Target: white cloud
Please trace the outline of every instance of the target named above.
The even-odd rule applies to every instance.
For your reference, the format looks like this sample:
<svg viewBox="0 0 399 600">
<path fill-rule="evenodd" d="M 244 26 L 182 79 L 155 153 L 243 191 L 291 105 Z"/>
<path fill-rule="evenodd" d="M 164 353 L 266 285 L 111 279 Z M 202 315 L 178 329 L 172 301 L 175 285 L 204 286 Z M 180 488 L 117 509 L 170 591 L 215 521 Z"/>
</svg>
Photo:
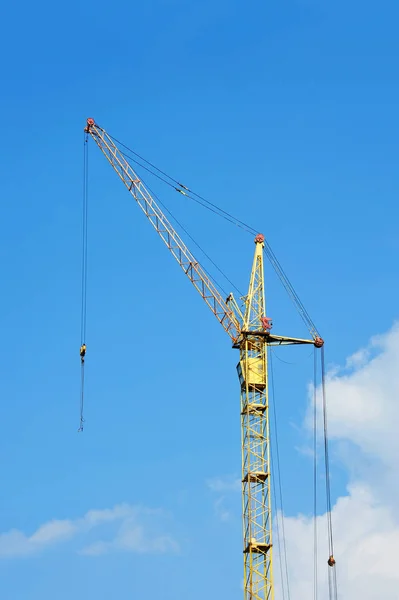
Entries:
<svg viewBox="0 0 399 600">
<path fill-rule="evenodd" d="M 234 476 L 229 475 L 225 475 L 212 478 L 207 480 L 206 483 L 209 489 L 214 492 L 224 492 L 237 491 L 241 489 L 241 483 L 240 479 Z"/>
<path fill-rule="evenodd" d="M 235 512 L 228 507 L 229 500 L 228 496 L 232 493 L 238 492 L 241 488 L 241 482 L 239 478 L 231 475 L 224 475 L 208 479 L 205 483 L 211 492 L 217 494 L 217 497 L 213 504 L 215 514 L 220 521 L 225 522 L 229 521 Z"/>
<path fill-rule="evenodd" d="M 77 525 L 70 521 L 66 520 L 53 520 L 39 527 L 35 533 L 30 538 L 30 542 L 33 544 L 45 545 L 49 544 L 72 537 L 78 530 Z"/>
<path fill-rule="evenodd" d="M 39 527 L 31 536 L 27 536 L 22 532 L 18 530 L 12 530 L 8 532 L 0 534 L 0 557 L 9 557 L 24 556 L 38 552 L 47 546 L 69 539 L 75 535 L 78 530 L 76 526 L 73 522 L 66 520 L 53 520 Z"/>
<path fill-rule="evenodd" d="M 395 424 L 399 423 L 399 323 L 395 325 L 387 334 L 374 337 L 364 352 L 370 359 L 350 374 L 338 373 L 327 378 L 329 413 L 329 432 L 334 439 L 347 439 L 354 443 L 368 456 L 377 457 L 387 465 L 396 465 L 396 457 L 399 450 L 399 437 L 396 430 Z"/>
<path fill-rule="evenodd" d="M 69 540 L 79 537 L 84 541 L 89 532 L 96 531 L 100 534 L 101 530 L 105 525 L 113 524 L 110 540 L 105 541 L 99 540 L 91 543 L 82 549 L 79 553 L 93 556 L 114 551 L 163 553 L 178 550 L 178 544 L 171 536 L 158 533 L 162 527 L 162 521 L 165 516 L 163 511 L 125 504 L 121 504 L 109 509 L 88 511 L 83 517 L 73 520 L 52 520 L 38 527 L 30 536 L 18 530 L 13 530 L 0 534 L 0 558 L 26 556 L 38 553 L 45 549 Z"/>
<path fill-rule="evenodd" d="M 330 437 L 333 441 L 332 448 L 337 449 L 339 459 L 347 469 L 349 478 L 348 493 L 336 501 L 332 512 L 339 597 L 354 600 L 374 600 L 378 598 L 398 600 L 399 570 L 397 564 L 397 549 L 399 545 L 399 515 L 397 511 L 397 502 L 399 498 L 399 434 L 399 325 L 395 324 L 388 333 L 372 338 L 367 348 L 361 350 L 348 359 L 344 369 L 333 368 L 326 379 Z M 313 520 L 306 516 L 285 517 L 285 526 L 292 596 L 301 600 L 313 597 Z M 326 542 L 326 515 L 318 516 L 319 548 L 320 597 L 327 597 L 328 548 Z"/>
<path fill-rule="evenodd" d="M 219 497 L 215 500 L 214 505 L 215 514 L 217 515 L 218 519 L 222 521 L 222 522 L 226 522 L 229 521 L 233 514 L 231 510 L 229 510 L 226 506 L 226 500 L 224 496 Z"/>
<path fill-rule="evenodd" d="M 97 541 L 83 548 L 79 553 L 94 556 L 102 555 L 115 551 L 122 551 L 140 553 L 161 553 L 176 552 L 180 549 L 178 544 L 170 535 L 159 535 L 159 520 L 155 518 L 163 515 L 160 512 L 147 509 L 140 509 L 141 519 L 136 518 L 139 515 L 131 516 L 127 516 L 122 522 L 114 538 L 110 541 Z M 150 517 L 148 521 L 144 525 L 145 517 Z"/>
</svg>

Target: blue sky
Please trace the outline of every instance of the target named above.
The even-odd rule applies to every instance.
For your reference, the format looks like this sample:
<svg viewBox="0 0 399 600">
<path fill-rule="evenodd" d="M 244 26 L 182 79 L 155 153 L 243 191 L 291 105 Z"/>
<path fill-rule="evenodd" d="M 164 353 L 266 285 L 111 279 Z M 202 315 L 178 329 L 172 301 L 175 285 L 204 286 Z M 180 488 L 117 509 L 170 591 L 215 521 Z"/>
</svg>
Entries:
<svg viewBox="0 0 399 600">
<path fill-rule="evenodd" d="M 0 460 L 1 469 L 0 522 L 0 548 L 0 593 L 3 600 L 97 599 L 162 598 L 241 597 L 240 499 L 234 484 L 240 468 L 239 392 L 235 371 L 236 358 L 228 339 L 175 264 L 94 144 L 90 145 L 88 327 L 86 430 L 78 436 L 79 398 L 80 287 L 83 126 L 90 115 L 108 131 L 179 180 L 265 234 L 325 339 L 328 364 L 341 365 L 374 335 L 389 331 L 398 315 L 398 180 L 397 159 L 399 83 L 397 73 L 399 46 L 396 30 L 399 8 L 393 0 L 384 3 L 302 0 L 287 0 L 277 3 L 213 1 L 156 0 L 136 6 L 129 2 L 8 5 L 3 15 L 0 43 L 3 59 L 1 194 L 3 198 L 0 243 L 2 271 L 1 317 L 2 349 Z M 284 355 L 280 349 L 277 356 L 296 365 L 275 360 L 280 444 L 286 513 L 291 517 L 312 512 L 312 463 L 303 451 L 309 440 L 304 421 L 313 362 L 306 349 Z M 154 183 L 162 199 L 241 290 L 247 286 L 253 250 L 251 237 Z M 303 336 L 303 327 L 270 268 L 265 268 L 269 311 L 277 332 Z M 341 446 L 333 448 L 334 500 L 344 494 L 355 468 L 341 460 Z"/>
</svg>

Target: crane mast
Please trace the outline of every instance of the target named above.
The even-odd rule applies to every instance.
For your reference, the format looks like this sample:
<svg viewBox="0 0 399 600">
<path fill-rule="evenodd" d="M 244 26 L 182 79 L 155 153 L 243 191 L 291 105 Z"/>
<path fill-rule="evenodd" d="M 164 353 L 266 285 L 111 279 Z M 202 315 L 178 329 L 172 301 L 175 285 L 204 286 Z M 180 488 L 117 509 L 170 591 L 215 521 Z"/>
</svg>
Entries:
<svg viewBox="0 0 399 600">
<path fill-rule="evenodd" d="M 237 366 L 241 396 L 242 498 L 244 575 L 244 600 L 274 600 L 272 524 L 270 461 L 268 374 L 268 347 L 277 345 L 310 344 L 321 347 L 324 341 L 314 333 L 312 339 L 303 339 L 271 334 L 271 321 L 266 315 L 263 260 L 264 236 L 259 233 L 255 238 L 255 252 L 247 295 L 244 299 L 244 310 L 240 309 L 232 294 L 225 301 L 205 270 L 188 249 L 113 140 L 93 119 L 87 119 L 85 130 L 94 140 L 166 245 L 169 250 L 231 339 L 234 347 L 239 350 L 239 362 Z"/>
<path fill-rule="evenodd" d="M 274 598 L 272 548 L 272 536 L 270 462 L 267 374 L 267 345 L 265 336 L 258 334 L 261 321 L 265 314 L 265 302 L 263 268 L 263 236 L 258 235 L 255 241 L 256 245 L 245 310 L 244 321 L 245 332 L 240 341 L 240 360 L 238 366 L 238 372 L 241 390 L 242 479 L 244 575 L 245 600 L 268 600 Z"/>
</svg>

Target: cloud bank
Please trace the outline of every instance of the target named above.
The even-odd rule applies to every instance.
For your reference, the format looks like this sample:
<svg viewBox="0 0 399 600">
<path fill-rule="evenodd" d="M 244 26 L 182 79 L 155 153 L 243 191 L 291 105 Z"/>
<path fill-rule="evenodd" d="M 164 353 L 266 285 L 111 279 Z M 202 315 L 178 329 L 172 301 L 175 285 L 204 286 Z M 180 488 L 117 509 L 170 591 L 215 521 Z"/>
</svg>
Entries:
<svg viewBox="0 0 399 600">
<path fill-rule="evenodd" d="M 397 510 L 399 493 L 399 324 L 395 324 L 389 332 L 372 338 L 367 346 L 348 358 L 343 368 L 335 367 L 328 373 L 326 386 L 328 406 L 329 434 L 336 457 L 346 468 L 349 476 L 348 493 L 336 501 L 332 511 L 339 597 L 354 600 L 373 600 L 380 598 L 395 600 L 399 597 L 399 570 L 397 562 L 397 549 L 399 545 L 399 514 Z M 285 525 L 292 597 L 302 600 L 313 597 L 313 519 L 302 515 L 285 519 Z M 319 586 L 320 597 L 328 597 L 327 572 L 326 517 L 322 514 L 318 519 L 318 554 L 320 581 Z M 313 408 L 310 400 L 309 416 Z"/>
<path fill-rule="evenodd" d="M 125 504 L 120 504 L 110 509 L 96 510 L 90 510 L 83 517 L 73 520 L 52 520 L 40 526 L 30 536 L 19 530 L 13 530 L 0 534 L 0 558 L 12 558 L 33 555 L 76 538 L 80 542 L 81 546 L 79 553 L 91 556 L 96 556 L 115 551 L 120 551 L 142 553 L 157 553 L 174 552 L 178 550 L 178 544 L 169 534 L 159 534 L 165 515 L 163 511 Z M 86 539 L 94 536 L 98 539 L 87 544 Z M 107 535 L 105 540 L 97 538 L 102 533 Z"/>
</svg>

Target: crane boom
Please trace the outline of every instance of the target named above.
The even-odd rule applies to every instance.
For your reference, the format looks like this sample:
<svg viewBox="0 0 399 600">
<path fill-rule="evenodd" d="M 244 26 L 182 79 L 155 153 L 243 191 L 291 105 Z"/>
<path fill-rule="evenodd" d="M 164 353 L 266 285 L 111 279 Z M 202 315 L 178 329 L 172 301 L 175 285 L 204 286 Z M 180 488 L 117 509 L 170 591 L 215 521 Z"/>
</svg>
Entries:
<svg viewBox="0 0 399 600">
<path fill-rule="evenodd" d="M 93 138 L 97 145 L 106 157 L 165 244 L 178 263 L 234 343 L 236 343 L 241 329 L 239 317 L 236 313 L 235 304 L 231 304 L 232 308 L 228 305 L 204 269 L 189 250 L 135 172 L 122 153 L 105 130 L 98 126 L 93 119 L 88 119 L 85 130 Z"/>
</svg>

